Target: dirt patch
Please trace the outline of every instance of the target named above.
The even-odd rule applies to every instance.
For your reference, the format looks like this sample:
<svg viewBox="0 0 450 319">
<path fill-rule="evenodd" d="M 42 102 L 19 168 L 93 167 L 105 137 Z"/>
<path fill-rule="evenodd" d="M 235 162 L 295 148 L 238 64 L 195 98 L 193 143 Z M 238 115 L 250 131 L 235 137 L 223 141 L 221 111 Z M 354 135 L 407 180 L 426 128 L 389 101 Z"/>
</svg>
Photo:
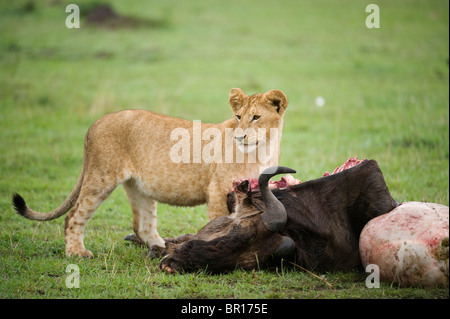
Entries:
<svg viewBox="0 0 450 319">
<path fill-rule="evenodd" d="M 108 29 L 130 28 L 147 27 L 155 28 L 167 26 L 167 21 L 150 19 L 146 19 L 128 16 L 123 15 L 115 11 L 110 5 L 106 4 L 99 4 L 95 5 L 87 11 L 86 19 L 86 23 L 91 26 Z"/>
</svg>

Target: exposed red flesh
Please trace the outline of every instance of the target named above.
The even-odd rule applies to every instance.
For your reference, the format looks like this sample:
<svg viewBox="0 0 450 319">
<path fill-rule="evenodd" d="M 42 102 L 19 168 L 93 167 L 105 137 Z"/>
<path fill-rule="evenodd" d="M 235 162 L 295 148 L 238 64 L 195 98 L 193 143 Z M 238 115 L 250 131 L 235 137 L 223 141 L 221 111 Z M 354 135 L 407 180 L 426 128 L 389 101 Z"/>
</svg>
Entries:
<svg viewBox="0 0 450 319">
<path fill-rule="evenodd" d="M 269 181 L 269 188 L 273 189 L 274 188 L 283 188 L 301 183 L 301 180 L 295 179 L 292 175 L 288 174 L 284 176 L 278 181 Z M 331 174 L 327 170 L 323 175 L 323 177 L 341 172 L 357 165 L 366 159 L 358 160 L 358 157 L 351 157 L 343 164 L 335 169 Z M 258 179 L 249 179 L 250 185 L 252 190 L 259 190 Z M 242 179 L 240 180 L 235 180 L 232 187 L 231 192 L 234 191 L 235 187 L 246 179 Z"/>
</svg>

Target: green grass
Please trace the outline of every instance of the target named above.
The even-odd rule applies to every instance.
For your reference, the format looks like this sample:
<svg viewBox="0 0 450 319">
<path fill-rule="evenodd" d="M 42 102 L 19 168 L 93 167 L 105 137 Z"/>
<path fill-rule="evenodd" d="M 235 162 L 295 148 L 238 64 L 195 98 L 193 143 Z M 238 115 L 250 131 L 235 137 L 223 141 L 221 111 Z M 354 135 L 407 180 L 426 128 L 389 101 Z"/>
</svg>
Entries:
<svg viewBox="0 0 450 319">
<path fill-rule="evenodd" d="M 354 156 L 377 159 L 391 192 L 398 201 L 427 201 L 449 205 L 449 10 L 447 1 L 376 1 L 380 8 L 381 29 L 367 29 L 365 7 L 371 1 L 276 1 L 234 1 L 109 1 L 120 14 L 158 22 L 151 26 L 110 30 L 88 26 L 82 15 L 81 29 L 66 29 L 64 22 L 66 1 L 36 1 L 32 7 L 27 0 L 0 4 L 0 298 L 449 298 L 448 289 L 401 288 L 386 282 L 377 290 L 365 287 L 366 274 L 358 272 L 324 274 L 332 288 L 310 274 L 290 269 L 245 271 L 237 270 L 229 274 L 212 276 L 203 273 L 168 275 L 159 271 L 158 261 L 146 258 L 146 249 L 123 242 L 122 238 L 131 232 L 131 211 L 123 189 L 119 187 L 99 209 L 87 226 L 84 244 L 96 255 L 93 260 L 69 259 L 64 256 L 64 220 L 60 219 L 44 223 L 28 221 L 14 214 L 10 201 L 12 192 L 20 192 L 31 207 L 40 211 L 50 211 L 62 202 L 75 185 L 82 164 L 84 135 L 90 125 L 103 114 L 127 108 L 142 108 L 174 116 L 219 123 L 232 115 L 227 101 L 230 88 L 240 86 L 248 95 L 276 88 L 285 91 L 290 102 L 286 113 L 280 164 L 296 168 L 298 179 L 305 180 L 316 178 Z M 207 222 L 206 207 L 182 208 L 158 205 L 158 231 L 164 238 L 198 230 Z M 80 289 L 66 289 L 66 266 L 74 263 L 80 267 Z M 324 96 L 326 103 L 321 109 L 314 104 L 316 96 Z M 75 1 L 83 10 L 95 1 Z"/>
</svg>

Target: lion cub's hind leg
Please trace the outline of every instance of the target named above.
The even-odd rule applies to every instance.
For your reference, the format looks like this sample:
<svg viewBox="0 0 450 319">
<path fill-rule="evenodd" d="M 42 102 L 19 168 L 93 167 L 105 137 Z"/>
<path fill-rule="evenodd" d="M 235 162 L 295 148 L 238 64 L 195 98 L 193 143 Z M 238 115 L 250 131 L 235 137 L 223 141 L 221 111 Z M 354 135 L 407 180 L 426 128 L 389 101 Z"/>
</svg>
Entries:
<svg viewBox="0 0 450 319">
<path fill-rule="evenodd" d="M 125 190 L 129 198 L 133 214 L 133 229 L 138 239 L 144 243 L 146 243 L 150 250 L 156 246 L 163 248 L 165 248 L 165 241 L 160 236 L 157 231 L 157 201 L 140 191 L 134 182 L 130 180 L 123 184 Z"/>
<path fill-rule="evenodd" d="M 65 221 L 65 231 L 66 255 L 70 257 L 75 256 L 93 258 L 92 252 L 86 249 L 83 242 L 84 236 L 84 229 L 86 224 L 93 215 L 99 206 L 111 193 L 114 190 L 115 186 L 110 188 L 102 189 L 93 188 L 88 186 L 81 189 L 78 199 L 75 205 L 68 214 Z"/>
</svg>

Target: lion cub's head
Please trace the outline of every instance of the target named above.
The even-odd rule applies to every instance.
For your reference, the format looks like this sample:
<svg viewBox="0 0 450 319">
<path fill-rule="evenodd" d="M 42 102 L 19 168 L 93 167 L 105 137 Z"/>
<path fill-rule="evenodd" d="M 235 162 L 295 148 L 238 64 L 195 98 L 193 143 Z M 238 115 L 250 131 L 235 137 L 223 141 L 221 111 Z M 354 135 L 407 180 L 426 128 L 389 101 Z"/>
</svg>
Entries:
<svg viewBox="0 0 450 319">
<path fill-rule="evenodd" d="M 257 148 L 265 145 L 269 145 L 270 140 L 278 144 L 281 137 L 281 131 L 283 123 L 283 116 L 288 104 L 287 96 L 281 90 L 271 90 L 265 93 L 248 96 L 239 88 L 232 88 L 229 94 L 229 101 L 236 119 L 236 127 L 234 132 L 234 136 L 238 149 L 245 153 L 251 152 Z"/>
</svg>

